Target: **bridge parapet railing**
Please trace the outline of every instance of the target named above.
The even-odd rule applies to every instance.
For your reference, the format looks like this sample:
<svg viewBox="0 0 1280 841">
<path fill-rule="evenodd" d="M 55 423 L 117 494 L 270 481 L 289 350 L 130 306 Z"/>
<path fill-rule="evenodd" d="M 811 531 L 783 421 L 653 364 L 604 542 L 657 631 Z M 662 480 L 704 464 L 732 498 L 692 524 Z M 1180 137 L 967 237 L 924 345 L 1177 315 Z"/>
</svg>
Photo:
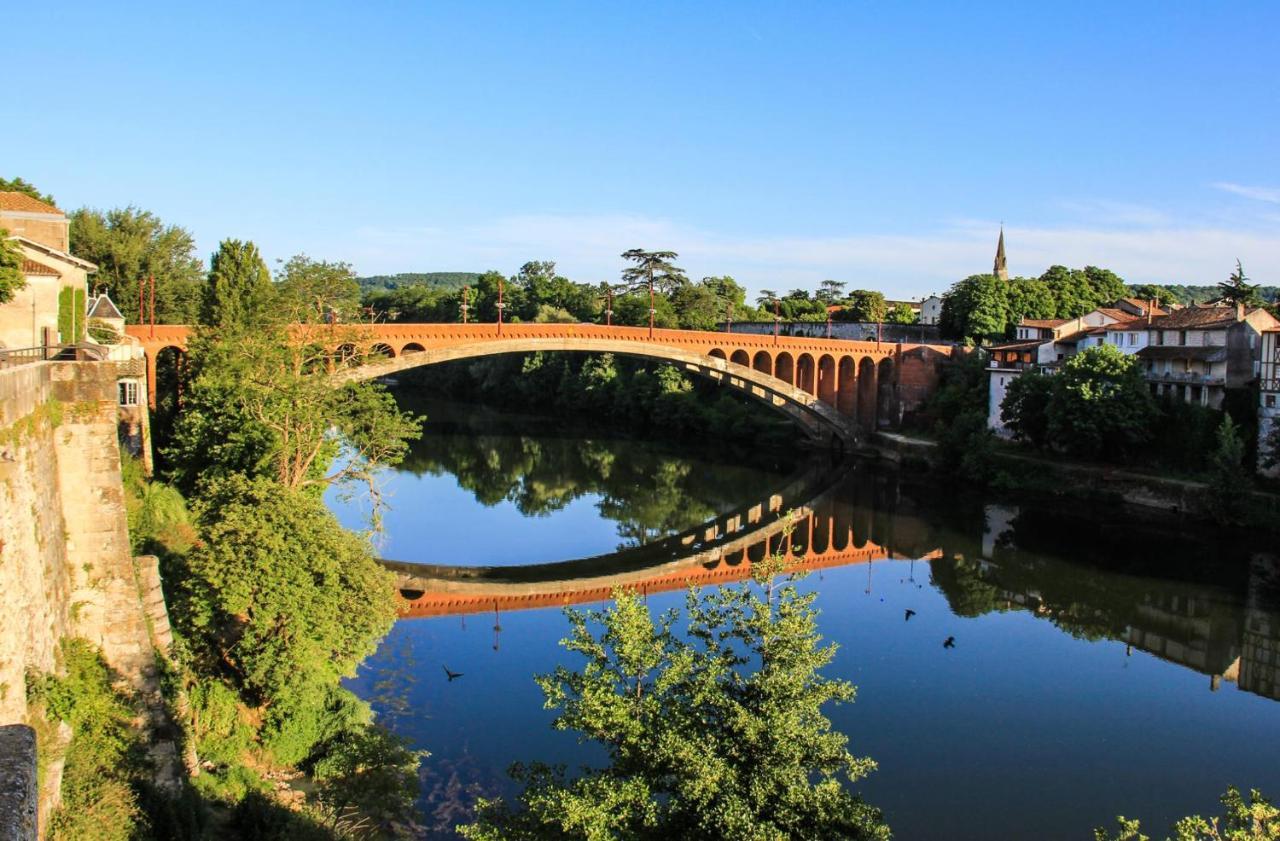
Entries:
<svg viewBox="0 0 1280 841">
<path fill-rule="evenodd" d="M 41 346 L 22 348 L 0 348 L 0 369 L 16 367 L 54 359 L 64 350 L 63 346 Z"/>
</svg>

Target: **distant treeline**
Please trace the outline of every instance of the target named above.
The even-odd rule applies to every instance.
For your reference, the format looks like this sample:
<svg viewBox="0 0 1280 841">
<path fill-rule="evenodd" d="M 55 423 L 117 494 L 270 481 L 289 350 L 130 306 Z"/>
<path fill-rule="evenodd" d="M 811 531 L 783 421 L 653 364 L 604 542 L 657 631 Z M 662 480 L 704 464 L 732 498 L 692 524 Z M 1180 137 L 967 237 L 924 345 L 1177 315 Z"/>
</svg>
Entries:
<svg viewBox="0 0 1280 841">
<path fill-rule="evenodd" d="M 380 275 L 357 278 L 362 291 L 386 290 L 416 286 L 423 286 L 439 289 L 459 289 L 467 285 L 473 285 L 480 276 L 480 273 L 462 272 L 427 272 L 423 273 L 403 273 L 392 275 Z"/>
<path fill-rule="evenodd" d="M 1159 298 L 1162 303 L 1172 303 L 1186 305 L 1193 303 L 1205 303 L 1217 300 L 1222 297 L 1222 290 L 1216 285 L 1197 285 L 1187 286 L 1175 284 L 1143 284 L 1129 286 L 1130 294 L 1141 299 Z M 1266 302 L 1275 302 L 1280 300 L 1280 286 L 1259 286 L 1257 291 Z"/>
</svg>

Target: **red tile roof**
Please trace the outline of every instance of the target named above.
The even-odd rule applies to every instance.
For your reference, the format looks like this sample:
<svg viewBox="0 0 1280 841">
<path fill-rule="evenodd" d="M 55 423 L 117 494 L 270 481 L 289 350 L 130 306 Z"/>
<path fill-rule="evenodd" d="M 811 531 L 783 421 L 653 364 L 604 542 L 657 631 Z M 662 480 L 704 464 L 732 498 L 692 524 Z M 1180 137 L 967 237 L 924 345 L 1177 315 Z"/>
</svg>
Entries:
<svg viewBox="0 0 1280 841">
<path fill-rule="evenodd" d="M 59 209 L 52 205 L 31 197 L 25 193 L 14 191 L 0 191 L 0 211 L 7 211 L 63 215 Z"/>
<path fill-rule="evenodd" d="M 1019 326 L 1025 326 L 1051 329 L 1066 323 L 1069 319 L 1029 319 L 1024 317 L 1019 323 Z"/>
<path fill-rule="evenodd" d="M 1201 329 L 1215 327 L 1219 328 L 1229 326 L 1237 320 L 1235 307 L 1225 306 L 1214 306 L 1210 307 L 1190 307 L 1153 319 L 1152 327 L 1160 329 L 1181 329 L 1192 328 Z"/>
<path fill-rule="evenodd" d="M 29 259 L 24 259 L 22 265 L 22 274 L 30 276 L 48 276 L 57 277 L 61 275 L 57 270 L 45 265 Z"/>
</svg>

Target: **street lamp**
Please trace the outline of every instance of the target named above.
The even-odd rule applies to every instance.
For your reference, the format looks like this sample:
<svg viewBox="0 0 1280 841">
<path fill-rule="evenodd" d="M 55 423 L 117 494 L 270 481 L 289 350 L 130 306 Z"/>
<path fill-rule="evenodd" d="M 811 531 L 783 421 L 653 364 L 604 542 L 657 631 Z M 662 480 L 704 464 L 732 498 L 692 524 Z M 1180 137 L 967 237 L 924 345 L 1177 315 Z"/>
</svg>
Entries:
<svg viewBox="0 0 1280 841">
<path fill-rule="evenodd" d="M 654 324 L 656 312 L 654 297 L 654 289 L 652 276 L 649 277 L 649 298 L 650 302 L 649 315 L 649 338 L 653 339 Z"/>
<path fill-rule="evenodd" d="M 605 316 L 606 314 L 606 326 L 611 326 L 611 320 L 613 312 L 612 308 L 613 294 L 613 290 L 611 287 L 607 289 Z"/>
<path fill-rule="evenodd" d="M 461 306 L 462 320 L 463 325 L 468 323 L 469 300 L 468 296 L 470 287 L 464 286 Z"/>
<path fill-rule="evenodd" d="M 776 298 L 774 299 L 775 309 L 775 318 L 774 340 L 775 347 L 778 343 L 779 332 L 780 324 L 780 300 Z"/>
<path fill-rule="evenodd" d="M 731 333 L 733 318 L 733 302 L 727 302 L 727 311 L 726 332 Z"/>
<path fill-rule="evenodd" d="M 497 333 L 500 337 L 502 333 L 503 315 L 503 311 L 505 307 L 503 300 L 503 280 L 499 277 L 498 284 L 498 301 L 496 305 L 497 311 Z"/>
</svg>

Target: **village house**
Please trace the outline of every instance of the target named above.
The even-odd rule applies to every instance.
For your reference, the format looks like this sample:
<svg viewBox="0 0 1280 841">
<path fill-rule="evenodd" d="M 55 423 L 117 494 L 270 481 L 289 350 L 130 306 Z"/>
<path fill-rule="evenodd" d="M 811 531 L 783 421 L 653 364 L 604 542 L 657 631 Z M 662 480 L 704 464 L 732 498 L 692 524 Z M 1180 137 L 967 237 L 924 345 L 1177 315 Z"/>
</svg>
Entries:
<svg viewBox="0 0 1280 841">
<path fill-rule="evenodd" d="M 27 284 L 8 302 L 0 305 L 0 348 L 36 348 L 74 342 L 84 328 L 84 306 L 89 274 L 96 272 L 96 266 L 69 253 L 69 220 L 58 208 L 20 192 L 0 191 L 0 228 L 7 231 L 7 237 L 16 242 L 22 254 L 22 270 Z M 60 334 L 60 314 L 63 330 L 70 334 L 65 336 Z"/>
<path fill-rule="evenodd" d="M 1260 371 L 1259 438 L 1259 461 L 1261 473 L 1271 476 L 1280 476 L 1280 465 L 1270 468 L 1261 465 L 1267 455 L 1280 455 L 1272 451 L 1267 442 L 1273 430 L 1280 426 L 1280 330 L 1272 329 L 1264 332 L 1261 338 Z"/>
<path fill-rule="evenodd" d="M 1280 328 L 1280 323 L 1263 308 L 1247 309 L 1243 303 L 1234 305 L 1192 306 L 1155 318 L 1146 326 L 1147 345 L 1136 352 L 1154 394 L 1218 409 L 1222 407 L 1227 389 L 1244 388 L 1259 376 L 1259 361 L 1263 358 L 1262 337 L 1265 331 Z"/>
</svg>

